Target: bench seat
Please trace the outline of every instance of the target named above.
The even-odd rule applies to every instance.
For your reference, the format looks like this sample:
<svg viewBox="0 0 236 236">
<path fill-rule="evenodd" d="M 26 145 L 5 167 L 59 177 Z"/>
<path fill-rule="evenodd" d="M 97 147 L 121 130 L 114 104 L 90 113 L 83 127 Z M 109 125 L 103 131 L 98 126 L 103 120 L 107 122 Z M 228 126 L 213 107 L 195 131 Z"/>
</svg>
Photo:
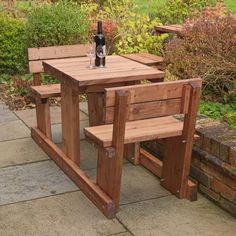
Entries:
<svg viewBox="0 0 236 236">
<path fill-rule="evenodd" d="M 159 56 L 148 53 L 133 53 L 135 54 L 131 54 L 121 55 L 124 57 L 129 59 L 143 64 L 149 66 L 159 66 L 164 62 L 164 58 Z"/>
<path fill-rule="evenodd" d="M 125 136 L 124 144 L 139 142 L 147 140 L 151 140 L 169 137 L 173 137 L 182 135 L 183 126 L 183 122 L 180 121 L 171 116 L 161 117 L 142 120 L 131 121 L 126 123 Z M 109 125 L 104 125 L 92 127 L 85 128 L 85 134 L 88 139 L 92 141 L 96 144 L 102 147 L 112 147 L 112 136 L 113 124 L 107 124 Z"/>
<path fill-rule="evenodd" d="M 59 97 L 61 94 L 61 89 L 60 84 L 53 84 L 49 85 L 43 85 L 35 86 L 31 86 L 31 93 L 32 95 L 37 97 L 41 99 L 43 99 L 53 97 Z"/>
</svg>

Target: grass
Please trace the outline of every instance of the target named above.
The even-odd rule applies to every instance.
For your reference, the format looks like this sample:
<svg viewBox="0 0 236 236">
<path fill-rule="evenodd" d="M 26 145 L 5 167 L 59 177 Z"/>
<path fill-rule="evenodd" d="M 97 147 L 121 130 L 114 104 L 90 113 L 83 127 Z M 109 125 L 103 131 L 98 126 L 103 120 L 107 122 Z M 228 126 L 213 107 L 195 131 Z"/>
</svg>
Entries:
<svg viewBox="0 0 236 236">
<path fill-rule="evenodd" d="M 150 8 L 157 8 L 159 6 L 165 4 L 166 0 L 135 0 L 137 5 L 138 5 L 140 12 L 144 13 L 148 13 Z M 235 13 L 236 13 L 236 0 L 225 0 L 224 2 L 226 7 L 231 11 Z M 151 4 L 151 7 L 150 6 Z"/>
</svg>

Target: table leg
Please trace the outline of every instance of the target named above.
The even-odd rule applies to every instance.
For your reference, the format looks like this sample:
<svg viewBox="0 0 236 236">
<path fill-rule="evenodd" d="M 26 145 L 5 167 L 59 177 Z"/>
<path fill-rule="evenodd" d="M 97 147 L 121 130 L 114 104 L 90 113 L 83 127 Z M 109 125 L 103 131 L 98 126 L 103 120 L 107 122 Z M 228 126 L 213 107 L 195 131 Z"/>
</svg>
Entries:
<svg viewBox="0 0 236 236">
<path fill-rule="evenodd" d="M 80 164 L 80 132 L 79 111 L 79 100 L 78 93 L 73 90 L 69 87 L 62 83 L 61 86 L 61 101 L 62 123 L 62 149 L 65 154 L 78 165 Z"/>
<path fill-rule="evenodd" d="M 89 121 L 89 125 L 91 126 L 95 126 L 103 124 L 103 116 L 104 102 L 104 98 L 103 100 L 104 93 L 102 92 L 98 92 L 96 93 L 88 93 L 87 95 L 88 103 Z"/>
</svg>

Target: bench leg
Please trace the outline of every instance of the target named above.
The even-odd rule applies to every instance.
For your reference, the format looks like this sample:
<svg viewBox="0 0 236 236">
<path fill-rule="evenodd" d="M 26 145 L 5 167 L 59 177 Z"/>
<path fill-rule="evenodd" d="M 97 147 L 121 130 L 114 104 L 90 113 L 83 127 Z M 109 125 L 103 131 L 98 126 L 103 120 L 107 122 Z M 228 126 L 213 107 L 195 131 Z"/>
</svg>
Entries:
<svg viewBox="0 0 236 236">
<path fill-rule="evenodd" d="M 189 177 L 191 158 L 191 153 L 185 152 L 189 148 L 187 143 L 183 143 L 182 137 L 175 137 L 166 139 L 165 145 L 165 153 L 163 162 L 162 175 L 162 180 L 161 185 L 179 198 L 186 198 L 194 201 L 197 197 L 197 193 L 196 186 L 191 186 L 188 178 Z"/>
<path fill-rule="evenodd" d="M 36 105 L 36 109 L 37 127 L 50 139 L 52 139 L 51 125 L 50 112 L 48 99 L 40 99 L 36 98 L 35 101 Z"/>
<path fill-rule="evenodd" d="M 104 192 L 110 196 L 113 201 L 116 209 L 118 212 L 120 199 L 121 179 L 122 173 L 123 155 L 121 156 L 116 154 L 115 153 L 113 157 L 109 157 L 105 154 L 105 150 L 104 150 L 100 148 L 98 151 L 97 173 L 97 184 Z"/>
<path fill-rule="evenodd" d="M 139 165 L 140 163 L 140 143 L 132 143 L 130 144 L 126 144 L 124 147 L 124 157 L 130 162 L 134 165 Z"/>
</svg>

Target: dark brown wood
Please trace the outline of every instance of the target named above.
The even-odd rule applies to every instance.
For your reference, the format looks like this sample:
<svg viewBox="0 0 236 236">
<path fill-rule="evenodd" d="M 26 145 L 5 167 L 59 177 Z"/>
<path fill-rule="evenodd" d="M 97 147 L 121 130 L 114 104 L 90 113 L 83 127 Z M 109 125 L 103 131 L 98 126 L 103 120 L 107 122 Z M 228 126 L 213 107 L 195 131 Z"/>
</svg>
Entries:
<svg viewBox="0 0 236 236">
<path fill-rule="evenodd" d="M 201 86 L 198 84 L 194 84 L 190 88 L 190 99 L 189 103 L 188 112 L 185 116 L 184 121 L 183 133 L 181 137 L 168 138 L 165 143 L 165 155 L 163 165 L 163 174 L 162 178 L 165 180 L 162 183 L 162 185 L 174 194 L 180 198 L 186 198 L 188 194 L 187 193 L 188 189 L 187 185 L 190 168 L 191 157 L 193 141 L 195 129 L 196 117 L 200 98 L 200 94 Z"/>
<path fill-rule="evenodd" d="M 32 137 L 37 144 L 48 154 L 63 171 L 81 190 L 98 208 L 105 216 L 111 219 L 115 217 L 116 211 L 115 206 L 111 198 L 98 186 L 87 176 L 85 172 L 80 169 L 69 157 L 65 155 L 63 151 L 55 144 L 43 134 L 40 130 L 36 128 L 32 128 L 31 133 Z"/>
<path fill-rule="evenodd" d="M 41 81 L 41 77 L 40 73 L 34 73 L 33 76 L 33 85 L 36 86 L 42 85 L 41 84 L 41 83 L 40 79 Z"/>
<path fill-rule="evenodd" d="M 52 139 L 51 124 L 50 115 L 49 104 L 48 99 L 40 99 L 36 98 L 35 100 L 36 106 L 36 113 L 37 125 L 40 131 L 41 130 L 45 135 L 47 138 Z"/>
<path fill-rule="evenodd" d="M 80 133 L 79 112 L 79 103 L 78 94 L 69 87 L 63 84 L 61 84 L 61 95 L 62 99 L 61 101 L 62 123 L 62 148 L 65 154 L 79 166 L 80 164 Z"/>
<path fill-rule="evenodd" d="M 90 126 L 94 126 L 103 124 L 104 105 L 104 93 L 102 92 L 100 93 L 88 93 L 87 96 L 88 104 L 89 120 L 89 124 Z"/>
<path fill-rule="evenodd" d="M 121 182 L 122 166 L 123 160 L 124 148 L 125 126 L 127 115 L 129 95 L 126 91 L 117 91 L 116 96 L 116 107 L 115 116 L 112 135 L 112 146 L 115 150 L 115 158 L 108 158 L 99 152 L 99 156 L 97 174 L 97 183 L 113 200 L 117 210 L 119 207 L 120 192 Z"/>
<path fill-rule="evenodd" d="M 132 143 L 128 144 L 125 144 L 124 151 L 124 157 L 130 162 L 134 165 L 139 165 L 140 163 L 140 154 L 139 156 L 140 148 L 140 143 Z"/>
</svg>

